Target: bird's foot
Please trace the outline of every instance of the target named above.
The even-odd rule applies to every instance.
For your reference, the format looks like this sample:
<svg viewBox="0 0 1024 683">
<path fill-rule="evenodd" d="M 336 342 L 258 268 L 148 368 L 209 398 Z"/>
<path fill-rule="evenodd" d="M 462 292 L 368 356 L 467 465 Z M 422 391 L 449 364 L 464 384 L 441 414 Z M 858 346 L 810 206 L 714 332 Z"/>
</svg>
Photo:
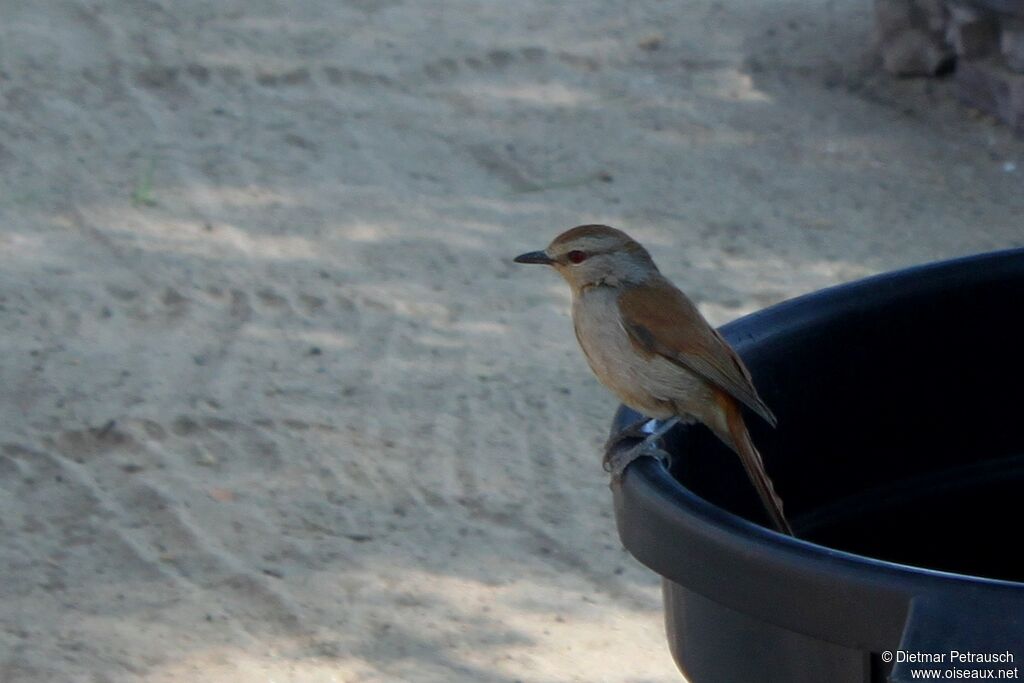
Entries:
<svg viewBox="0 0 1024 683">
<path fill-rule="evenodd" d="M 651 434 L 641 442 L 631 447 L 618 447 L 622 440 L 620 439 L 612 443 L 605 453 L 603 461 L 603 467 L 605 471 L 611 473 L 613 481 L 618 481 L 628 465 L 638 458 L 645 456 L 657 459 L 667 468 L 671 459 L 669 454 L 661 448 L 660 441 L 661 434 Z"/>
<path fill-rule="evenodd" d="M 606 462 L 610 454 L 621 442 L 631 439 L 642 439 L 649 436 L 650 432 L 645 431 L 646 426 L 651 423 L 652 418 L 645 417 L 628 425 L 622 429 L 610 435 L 604 445 L 605 458 Z"/>
</svg>

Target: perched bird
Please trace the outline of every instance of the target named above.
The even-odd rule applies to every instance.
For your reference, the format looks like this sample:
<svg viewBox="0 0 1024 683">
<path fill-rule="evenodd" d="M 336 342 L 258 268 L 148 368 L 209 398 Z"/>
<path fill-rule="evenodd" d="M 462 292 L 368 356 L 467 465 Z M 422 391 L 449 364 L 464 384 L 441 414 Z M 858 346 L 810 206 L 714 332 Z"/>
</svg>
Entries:
<svg viewBox="0 0 1024 683">
<path fill-rule="evenodd" d="M 642 455 L 664 455 L 657 445 L 662 435 L 681 420 L 702 422 L 739 456 L 776 529 L 792 536 L 792 530 L 783 513 L 783 504 L 766 473 L 761 456 L 753 444 L 740 409 L 745 406 L 775 427 L 776 417 L 758 395 L 743 361 L 680 290 L 661 274 L 647 250 L 621 230 L 602 225 L 582 225 L 557 236 L 545 250 L 523 254 L 513 259 L 518 263 L 551 265 L 568 282 L 573 294 L 572 315 L 576 336 L 589 364 L 598 379 L 626 405 L 649 418 L 667 421 L 635 448 L 624 453 L 613 448 L 629 432 L 636 436 L 642 421 L 609 440 L 604 466 L 617 478 L 631 461 Z"/>
</svg>

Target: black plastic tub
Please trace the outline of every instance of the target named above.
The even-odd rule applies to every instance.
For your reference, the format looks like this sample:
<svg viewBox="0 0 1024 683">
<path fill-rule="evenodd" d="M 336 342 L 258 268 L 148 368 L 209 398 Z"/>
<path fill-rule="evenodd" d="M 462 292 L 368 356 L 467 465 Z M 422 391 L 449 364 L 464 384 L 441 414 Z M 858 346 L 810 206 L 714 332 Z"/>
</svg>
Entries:
<svg viewBox="0 0 1024 683">
<path fill-rule="evenodd" d="M 1024 248 L 913 268 L 833 288 L 778 305 L 728 324 L 722 331 L 747 362 L 762 396 L 780 418 L 777 431 L 749 415 L 748 422 L 799 538 L 795 540 L 767 529 L 759 503 L 736 457 L 701 426 L 682 427 L 669 434 L 670 471 L 649 457 L 636 460 L 613 489 L 618 528 L 623 543 L 638 560 L 662 575 L 668 639 L 675 661 L 691 683 L 860 683 L 921 680 L 920 670 L 938 670 L 937 680 L 959 680 L 988 675 L 1024 678 L 1024 300 Z M 616 426 L 631 422 L 636 415 L 623 407 L 616 418 Z M 969 663 L 952 651 L 995 660 Z"/>
</svg>

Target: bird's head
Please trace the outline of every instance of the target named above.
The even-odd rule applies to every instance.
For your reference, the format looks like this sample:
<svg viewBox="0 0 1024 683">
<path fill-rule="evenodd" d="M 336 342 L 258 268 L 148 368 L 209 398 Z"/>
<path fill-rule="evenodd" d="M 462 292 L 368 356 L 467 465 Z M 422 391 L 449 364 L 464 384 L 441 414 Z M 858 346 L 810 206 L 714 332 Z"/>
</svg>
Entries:
<svg viewBox="0 0 1024 683">
<path fill-rule="evenodd" d="M 556 269 L 577 293 L 587 286 L 602 285 L 617 286 L 621 284 L 643 282 L 659 271 L 645 248 L 622 231 L 605 225 L 583 225 L 571 229 L 557 236 L 545 250 L 526 253 L 513 259 L 518 263 L 550 265 Z"/>
</svg>

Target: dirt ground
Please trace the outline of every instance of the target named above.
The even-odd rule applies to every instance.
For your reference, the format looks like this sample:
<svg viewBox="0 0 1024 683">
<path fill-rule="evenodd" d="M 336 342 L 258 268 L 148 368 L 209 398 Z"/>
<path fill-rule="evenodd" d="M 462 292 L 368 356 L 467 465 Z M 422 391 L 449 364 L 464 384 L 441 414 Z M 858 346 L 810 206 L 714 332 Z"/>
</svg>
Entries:
<svg viewBox="0 0 1024 683">
<path fill-rule="evenodd" d="M 658 578 L 627 555 L 618 541 L 599 451 L 616 403 L 590 376 L 570 328 L 567 290 L 554 274 L 513 265 L 510 258 L 581 222 L 606 222 L 632 232 L 716 324 L 822 286 L 913 263 L 1024 244 L 1024 141 L 956 104 L 948 82 L 894 81 L 878 72 L 871 49 L 869 1 L 780 0 L 433 2 L 390 1 L 0 0 L 0 681 L 181 681 L 663 683 L 680 680 L 664 643 Z"/>
</svg>

